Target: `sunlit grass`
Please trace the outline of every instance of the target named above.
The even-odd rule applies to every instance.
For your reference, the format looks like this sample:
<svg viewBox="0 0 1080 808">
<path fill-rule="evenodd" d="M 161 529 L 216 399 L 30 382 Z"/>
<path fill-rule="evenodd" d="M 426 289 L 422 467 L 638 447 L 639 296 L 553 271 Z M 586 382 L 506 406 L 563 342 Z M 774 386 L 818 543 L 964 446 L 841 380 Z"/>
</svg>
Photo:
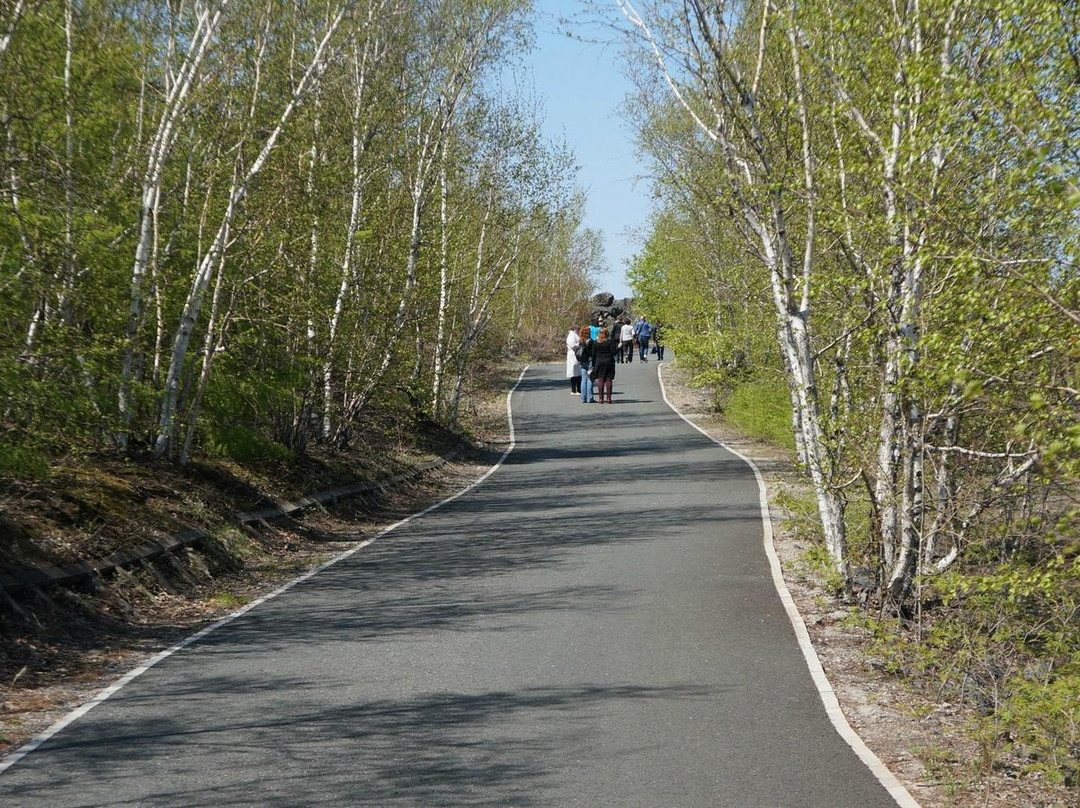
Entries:
<svg viewBox="0 0 1080 808">
<path fill-rule="evenodd" d="M 737 384 L 722 400 L 724 416 L 733 424 L 751 436 L 771 442 L 794 452 L 794 440 L 789 393 L 784 379 L 754 379 Z"/>
</svg>

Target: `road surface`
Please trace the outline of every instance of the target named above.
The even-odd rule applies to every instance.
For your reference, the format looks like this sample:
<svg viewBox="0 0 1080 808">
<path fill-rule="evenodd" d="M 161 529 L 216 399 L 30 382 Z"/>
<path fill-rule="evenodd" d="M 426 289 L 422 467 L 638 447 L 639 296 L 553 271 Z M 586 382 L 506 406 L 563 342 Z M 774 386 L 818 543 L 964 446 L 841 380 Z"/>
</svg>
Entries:
<svg viewBox="0 0 1080 808">
<path fill-rule="evenodd" d="M 615 405 L 584 405 L 570 396 L 561 364 L 530 368 L 512 397 L 517 444 L 501 468 L 471 492 L 415 520 L 160 662 L 0 775 L 0 806 L 511 806 L 649 808 L 689 806 L 864 808 L 897 804 L 830 724 L 768 570 L 756 481 L 748 465 L 692 429 L 664 404 L 654 363 L 617 366 Z"/>
</svg>

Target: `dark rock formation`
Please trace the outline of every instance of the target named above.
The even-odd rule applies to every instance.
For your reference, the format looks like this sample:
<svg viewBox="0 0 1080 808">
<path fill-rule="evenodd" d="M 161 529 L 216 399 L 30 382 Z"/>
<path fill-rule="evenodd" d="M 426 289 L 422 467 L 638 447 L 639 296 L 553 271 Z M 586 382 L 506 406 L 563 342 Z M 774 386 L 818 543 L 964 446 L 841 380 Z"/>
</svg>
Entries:
<svg viewBox="0 0 1080 808">
<path fill-rule="evenodd" d="M 616 299 L 612 293 L 603 292 L 591 297 L 591 316 L 597 317 L 602 324 L 607 325 L 610 319 L 625 315 L 632 316 L 632 308 L 633 298 Z"/>
</svg>

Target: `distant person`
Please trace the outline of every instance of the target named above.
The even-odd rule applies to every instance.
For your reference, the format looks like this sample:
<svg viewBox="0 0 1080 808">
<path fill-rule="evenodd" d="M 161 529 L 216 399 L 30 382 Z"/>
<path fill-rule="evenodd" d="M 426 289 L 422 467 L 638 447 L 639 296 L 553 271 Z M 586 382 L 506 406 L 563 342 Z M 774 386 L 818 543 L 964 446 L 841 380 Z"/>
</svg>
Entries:
<svg viewBox="0 0 1080 808">
<path fill-rule="evenodd" d="M 624 318 L 620 330 L 620 346 L 624 355 L 624 362 L 628 363 L 632 363 L 633 357 L 634 339 L 633 328 L 628 318 Z"/>
<path fill-rule="evenodd" d="M 581 369 L 575 351 L 580 342 L 579 336 L 576 330 L 571 327 L 566 336 L 566 375 L 570 380 L 571 392 L 571 396 L 580 394 L 581 382 Z"/>
<path fill-rule="evenodd" d="M 590 339 L 594 340 L 598 339 L 598 335 L 601 328 L 598 317 L 594 315 L 591 319 L 589 327 L 590 333 Z"/>
<path fill-rule="evenodd" d="M 634 327 L 634 333 L 638 346 L 639 356 L 642 362 L 646 362 L 647 358 L 649 342 L 652 330 L 652 327 L 643 314 Z"/>
<path fill-rule="evenodd" d="M 612 403 L 612 394 L 613 380 L 615 376 L 615 354 L 617 350 L 617 345 L 611 337 L 607 328 L 602 328 L 596 341 L 592 344 L 591 351 L 593 376 L 598 387 L 598 395 L 599 403 Z"/>
<path fill-rule="evenodd" d="M 590 326 L 584 324 L 578 333 L 579 343 L 575 350 L 580 369 L 580 394 L 582 403 L 594 403 L 594 386 L 590 373 L 592 366 L 591 352 L 594 341 L 590 335 Z"/>
<path fill-rule="evenodd" d="M 664 357 L 663 329 L 660 323 L 654 325 L 652 333 L 652 340 L 658 361 L 663 361 Z"/>
</svg>

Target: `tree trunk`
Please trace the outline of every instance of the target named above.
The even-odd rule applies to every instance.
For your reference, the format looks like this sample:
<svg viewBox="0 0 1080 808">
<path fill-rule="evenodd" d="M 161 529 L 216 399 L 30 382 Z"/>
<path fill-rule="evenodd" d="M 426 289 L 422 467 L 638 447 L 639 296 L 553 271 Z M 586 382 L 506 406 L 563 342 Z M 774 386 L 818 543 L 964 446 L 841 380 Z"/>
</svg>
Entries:
<svg viewBox="0 0 1080 808">
<path fill-rule="evenodd" d="M 133 415 L 131 389 L 136 352 L 136 344 L 142 312 L 142 283 L 149 263 L 153 223 L 161 196 L 163 171 L 176 138 L 178 121 L 185 108 L 185 103 L 229 0 L 218 0 L 217 8 L 200 13 L 176 81 L 169 84 L 160 121 L 149 145 L 146 168 L 143 175 L 139 229 L 131 278 L 127 328 L 117 406 L 123 423 L 117 439 L 121 449 L 127 450 L 130 426 Z"/>
<path fill-rule="evenodd" d="M 239 182 L 234 180 L 219 228 L 194 277 L 173 341 L 173 346 L 154 446 L 154 454 L 160 458 L 170 451 L 176 409 L 186 355 L 194 324 L 200 313 L 203 297 L 211 279 L 214 269 L 226 247 L 233 220 L 251 182 L 263 168 L 285 126 L 322 69 L 327 48 L 351 3 L 341 7 L 319 43 L 303 76 L 256 159 Z"/>
</svg>

